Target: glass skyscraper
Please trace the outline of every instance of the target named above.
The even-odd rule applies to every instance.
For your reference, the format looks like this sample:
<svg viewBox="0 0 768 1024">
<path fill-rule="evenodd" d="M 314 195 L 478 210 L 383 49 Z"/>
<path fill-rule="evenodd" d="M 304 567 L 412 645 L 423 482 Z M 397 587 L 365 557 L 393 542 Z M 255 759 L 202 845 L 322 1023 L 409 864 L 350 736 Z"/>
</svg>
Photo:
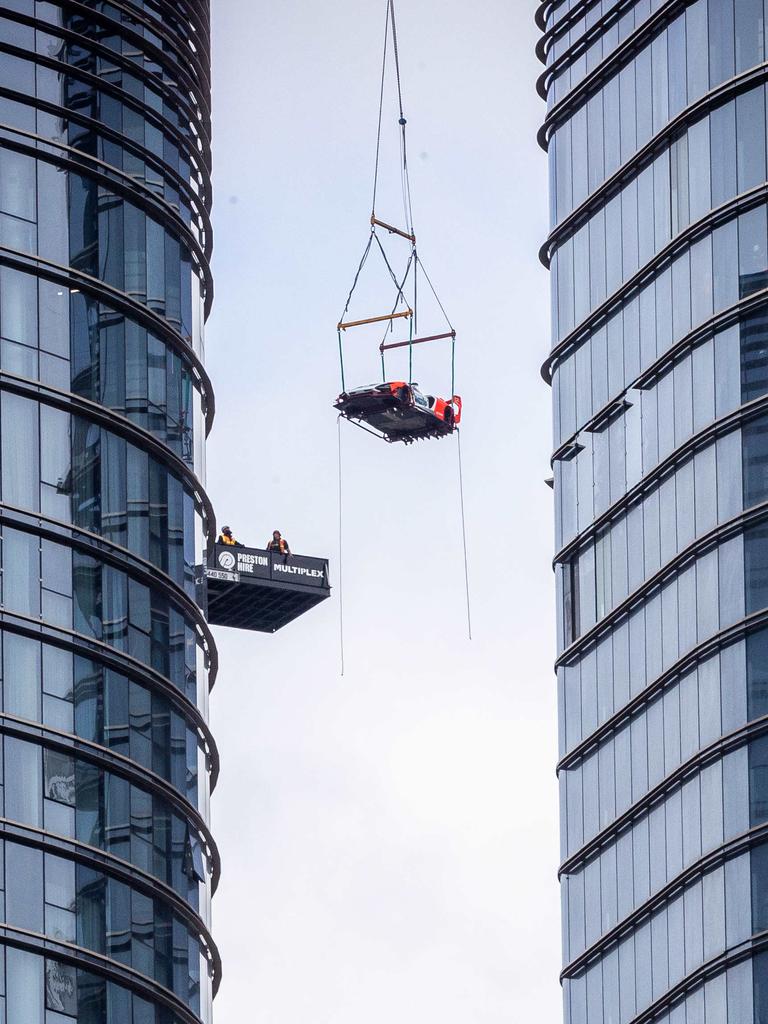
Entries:
<svg viewBox="0 0 768 1024">
<path fill-rule="evenodd" d="M 551 233 L 540 255 L 551 270 L 553 340 L 543 371 L 553 393 L 560 758 L 564 1017 L 568 1024 L 747 1024 L 768 1021 L 768 247 L 766 147 L 767 14 L 764 0 L 544 0 L 537 12 L 545 71 L 538 86 L 548 108 L 539 139 L 550 155 Z"/>
<path fill-rule="evenodd" d="M 210 897 L 219 873 L 218 854 L 208 828 L 210 794 L 219 761 L 207 723 L 208 692 L 216 672 L 216 654 L 197 588 L 214 519 L 203 485 L 205 436 L 213 415 L 213 396 L 203 364 L 203 324 L 210 305 L 209 25 L 207 0 L 3 0 L 0 10 L 0 746 L 0 1024 L 207 1024 L 221 968 L 210 933 Z"/>
</svg>

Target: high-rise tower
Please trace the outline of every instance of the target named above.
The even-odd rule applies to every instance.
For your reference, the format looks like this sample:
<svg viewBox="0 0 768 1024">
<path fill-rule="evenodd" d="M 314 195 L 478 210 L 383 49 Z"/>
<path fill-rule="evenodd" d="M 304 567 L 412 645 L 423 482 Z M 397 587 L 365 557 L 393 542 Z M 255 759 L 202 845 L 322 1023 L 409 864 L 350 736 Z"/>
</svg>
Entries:
<svg viewBox="0 0 768 1024">
<path fill-rule="evenodd" d="M 217 753 L 207 725 L 208 690 L 216 670 L 215 646 L 199 605 L 200 569 L 214 521 L 203 486 L 205 434 L 213 414 L 213 397 L 203 363 L 203 324 L 213 296 L 208 263 L 210 248 L 208 5 L 204 0 L 132 0 L 64 2 L 6 0 L 0 11 L 0 518 L 2 583 L 0 628 L 2 678 L 0 828 L 0 1024 L 192 1024 L 208 1022 L 220 965 L 209 931 L 210 895 L 218 874 L 217 851 L 208 830 L 209 792 L 217 771 Z"/>
<path fill-rule="evenodd" d="M 552 271 L 553 348 L 543 370 L 553 389 L 562 866 L 565 1020 L 570 1024 L 744 1024 L 768 1021 L 768 248 L 766 148 L 766 8 L 762 0 L 545 0 L 539 8 L 540 56 L 548 66 L 538 85 L 549 106 L 540 140 L 550 153 L 551 233 L 541 255 Z"/>
</svg>

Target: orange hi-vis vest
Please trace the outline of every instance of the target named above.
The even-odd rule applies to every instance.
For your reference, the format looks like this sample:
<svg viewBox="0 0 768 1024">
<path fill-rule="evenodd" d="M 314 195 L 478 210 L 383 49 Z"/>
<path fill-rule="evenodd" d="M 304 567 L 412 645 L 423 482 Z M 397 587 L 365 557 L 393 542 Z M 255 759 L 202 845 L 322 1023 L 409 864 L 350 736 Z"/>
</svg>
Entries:
<svg viewBox="0 0 768 1024">
<path fill-rule="evenodd" d="M 237 544 L 236 540 L 225 535 L 221 534 L 219 538 L 219 542 L 226 545 L 233 546 Z"/>
</svg>

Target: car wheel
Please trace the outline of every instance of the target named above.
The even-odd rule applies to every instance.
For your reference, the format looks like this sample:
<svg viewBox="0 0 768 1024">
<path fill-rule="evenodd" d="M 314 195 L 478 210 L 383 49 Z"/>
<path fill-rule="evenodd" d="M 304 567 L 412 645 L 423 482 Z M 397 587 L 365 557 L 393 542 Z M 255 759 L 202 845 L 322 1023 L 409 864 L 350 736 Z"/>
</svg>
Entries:
<svg viewBox="0 0 768 1024">
<path fill-rule="evenodd" d="M 410 404 L 411 396 L 410 389 L 406 384 L 397 390 L 396 395 L 397 399 L 404 404 Z"/>
<path fill-rule="evenodd" d="M 446 406 L 443 417 L 445 423 L 448 428 L 452 430 L 454 425 L 454 409 L 450 406 Z"/>
</svg>

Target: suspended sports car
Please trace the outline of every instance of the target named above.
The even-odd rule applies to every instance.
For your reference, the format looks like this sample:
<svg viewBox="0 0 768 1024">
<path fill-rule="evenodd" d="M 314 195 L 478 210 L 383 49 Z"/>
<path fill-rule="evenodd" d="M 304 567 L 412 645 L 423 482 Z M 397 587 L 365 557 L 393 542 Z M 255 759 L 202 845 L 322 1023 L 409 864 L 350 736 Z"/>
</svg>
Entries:
<svg viewBox="0 0 768 1024">
<path fill-rule="evenodd" d="M 390 442 L 402 441 L 407 444 L 417 440 L 444 436 L 451 433 L 460 421 L 462 404 L 460 396 L 455 395 L 449 400 L 421 393 L 417 384 L 409 384 L 403 380 L 360 387 L 341 394 L 333 406 L 346 418 L 364 423 L 378 431 Z"/>
</svg>

